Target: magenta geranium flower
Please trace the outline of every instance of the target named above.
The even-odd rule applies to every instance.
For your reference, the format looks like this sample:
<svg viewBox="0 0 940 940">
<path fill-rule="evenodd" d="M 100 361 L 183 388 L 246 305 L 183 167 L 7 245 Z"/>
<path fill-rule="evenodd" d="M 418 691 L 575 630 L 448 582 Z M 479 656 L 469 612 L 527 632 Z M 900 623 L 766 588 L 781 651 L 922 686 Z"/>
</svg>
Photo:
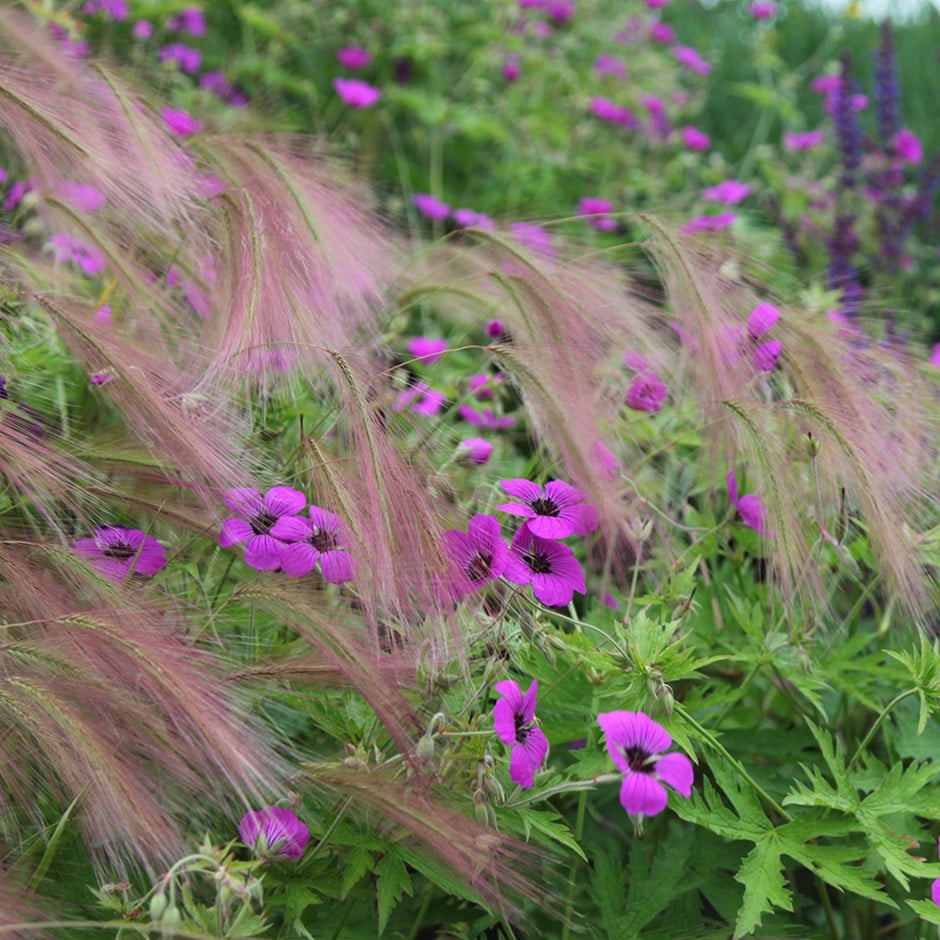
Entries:
<svg viewBox="0 0 940 940">
<path fill-rule="evenodd" d="M 650 25 L 650 38 L 654 41 L 663 44 L 668 45 L 674 42 L 676 36 L 674 28 L 668 24 L 660 21 L 657 21 Z"/>
<path fill-rule="evenodd" d="M 413 337 L 406 345 L 407 350 L 419 361 L 430 364 L 439 360 L 448 347 L 447 341 L 442 338 L 421 337 Z"/>
<path fill-rule="evenodd" d="M 335 78 L 333 82 L 334 89 L 345 104 L 353 108 L 364 109 L 372 106 L 378 102 L 382 94 L 381 90 L 363 81 L 356 79 Z"/>
<path fill-rule="evenodd" d="M 765 20 L 773 18 L 777 12 L 777 4 L 771 0 L 755 0 L 750 5 L 749 10 L 752 17 L 757 20 Z"/>
<path fill-rule="evenodd" d="M 517 682 L 513 680 L 505 680 L 495 685 L 495 691 L 503 697 L 495 704 L 493 712 L 494 727 L 497 734 L 506 745 L 512 748 L 510 759 L 510 778 L 521 787 L 526 788 L 533 786 L 535 773 L 544 763 L 548 750 L 548 740 L 540 728 L 535 725 L 535 712 L 538 683 L 535 679 L 524 696 Z"/>
<path fill-rule="evenodd" d="M 476 465 L 484 465 L 488 462 L 493 450 L 493 445 L 484 439 L 480 438 L 467 438 L 461 442 L 458 448 L 458 458 Z"/>
<path fill-rule="evenodd" d="M 316 506 L 309 506 L 309 518 L 297 515 L 283 515 L 274 522 L 270 530 L 270 536 L 286 544 L 280 550 L 280 564 L 283 571 L 294 577 L 302 577 L 310 573 L 318 563 L 324 580 L 336 584 L 348 582 L 355 577 L 356 565 L 352 556 L 347 552 L 348 538 L 343 522 L 339 517 Z"/>
<path fill-rule="evenodd" d="M 286 544 L 271 534 L 273 526 L 282 518 L 295 516 L 307 506 L 307 500 L 302 492 L 286 486 L 274 486 L 263 497 L 257 490 L 242 487 L 227 490 L 224 495 L 225 505 L 239 516 L 226 518 L 222 523 L 219 539 L 220 546 L 226 548 L 242 542 L 246 542 L 244 555 L 246 563 L 257 570 L 274 570 L 281 566 L 281 554 Z"/>
<path fill-rule="evenodd" d="M 585 497 L 583 493 L 565 482 L 558 480 L 549 481 L 544 487 L 525 479 L 501 480 L 500 485 L 507 494 L 517 499 L 498 505 L 497 509 L 526 519 L 528 527 L 532 534 L 543 539 L 563 539 L 582 530 L 584 523 Z"/>
<path fill-rule="evenodd" d="M 338 61 L 342 66 L 351 70 L 358 70 L 366 67 L 370 64 L 372 57 L 370 52 L 364 48 L 352 46 L 338 49 L 336 55 Z"/>
<path fill-rule="evenodd" d="M 739 497 L 736 476 L 733 471 L 727 475 L 727 488 L 730 501 L 741 520 L 745 525 L 762 534 L 769 534 L 766 525 L 766 509 L 760 497 L 754 494 L 746 494 Z"/>
<path fill-rule="evenodd" d="M 416 207 L 421 214 L 430 219 L 440 221 L 446 220 L 451 215 L 451 207 L 433 195 L 425 193 L 415 193 L 413 197 L 413 201 Z"/>
<path fill-rule="evenodd" d="M 476 589 L 501 576 L 506 568 L 509 552 L 508 545 L 503 541 L 500 525 L 497 519 L 489 515 L 477 514 L 469 520 L 466 533 L 459 530 L 449 530 L 443 533 L 444 544 L 450 557 L 466 579 L 467 585 L 461 585 L 461 594 Z"/>
<path fill-rule="evenodd" d="M 590 113 L 602 121 L 633 129 L 638 127 L 639 123 L 636 117 L 627 107 L 619 105 L 603 96 L 596 96 L 591 99 L 589 106 Z"/>
<path fill-rule="evenodd" d="M 668 795 L 663 783 L 669 786 L 682 796 L 690 797 L 694 777 L 692 764 L 688 757 L 680 753 L 665 754 L 672 743 L 671 737 L 658 723 L 642 712 L 615 711 L 599 714 L 597 720 L 604 733 L 607 749 L 614 763 L 624 774 L 619 800 L 626 811 L 633 815 L 655 816 L 666 807 Z"/>
<path fill-rule="evenodd" d="M 72 547 L 77 555 L 88 560 L 99 573 L 116 581 L 122 581 L 131 574 L 149 578 L 164 568 L 167 562 L 166 550 L 156 539 L 140 530 L 113 525 L 103 525 L 96 528 L 94 537 L 75 540 Z"/>
<path fill-rule="evenodd" d="M 923 146 L 919 137 L 912 131 L 906 128 L 900 128 L 894 138 L 894 145 L 895 153 L 902 161 L 916 165 L 923 161 Z"/>
<path fill-rule="evenodd" d="M 532 586 L 534 596 L 546 606 L 565 606 L 571 602 L 574 592 L 586 593 L 586 586 L 583 570 L 570 548 L 562 543 L 538 537 L 532 533 L 527 523 L 519 529 L 513 539 L 503 576 L 512 583 Z"/>
<path fill-rule="evenodd" d="M 478 411 L 469 405 L 460 405 L 457 410 L 460 418 L 474 426 L 487 430 L 502 430 L 514 426 L 516 422 L 516 417 L 506 416 L 497 417 L 492 409 L 483 408 Z"/>
<path fill-rule="evenodd" d="M 290 809 L 276 806 L 269 806 L 259 810 L 246 813 L 239 823 L 239 834 L 243 843 L 252 849 L 256 856 L 272 861 L 287 860 L 299 860 L 303 855 L 310 838 L 309 828 Z"/>
<path fill-rule="evenodd" d="M 496 227 L 494 220 L 488 215 L 469 208 L 458 208 L 453 211 L 453 218 L 455 223 L 462 228 L 476 227 L 488 231 L 494 231 Z"/>
<path fill-rule="evenodd" d="M 696 234 L 711 231 L 717 231 L 733 224 L 737 217 L 733 211 L 714 215 L 701 215 L 695 217 L 680 227 L 680 231 L 686 234 Z"/>
<path fill-rule="evenodd" d="M 609 53 L 601 53 L 597 58 L 594 64 L 594 70 L 600 75 L 612 76 L 619 79 L 626 79 L 628 75 L 627 67 L 623 60 Z"/>
<path fill-rule="evenodd" d="M 940 907 L 940 879 L 936 879 L 932 884 L 931 893 L 933 903 Z M 938 857 L 940 857 L 940 837 L 938 837 L 938 843 L 937 847 Z"/>
<path fill-rule="evenodd" d="M 760 344 L 752 351 L 752 362 L 756 370 L 762 372 L 771 372 L 776 368 L 777 362 L 782 350 L 782 343 L 778 340 L 771 340 Z"/>
<path fill-rule="evenodd" d="M 750 195 L 751 189 L 750 185 L 734 179 L 729 179 L 721 183 L 703 190 L 702 194 L 705 199 L 716 201 L 729 205 L 736 205 Z"/>
<path fill-rule="evenodd" d="M 802 151 L 812 149 L 824 142 L 825 134 L 823 130 L 813 130 L 815 131 L 793 132 L 785 133 L 783 137 L 784 148 L 793 151 Z"/>
<path fill-rule="evenodd" d="M 626 405 L 632 409 L 652 413 L 660 410 L 667 395 L 667 388 L 655 372 L 647 371 L 638 374 L 633 378 L 626 395 Z"/>
<path fill-rule="evenodd" d="M 696 151 L 706 151 L 711 145 L 711 141 L 709 135 L 702 131 L 692 126 L 684 126 L 681 132 L 683 141 L 688 149 Z"/>
<path fill-rule="evenodd" d="M 692 47 L 684 46 L 674 46 L 673 52 L 676 59 L 682 66 L 698 74 L 705 75 L 711 74 L 712 66 L 700 54 L 697 50 Z"/>
<path fill-rule="evenodd" d="M 201 130 L 203 126 L 202 122 L 194 118 L 186 110 L 164 107 L 161 111 L 161 116 L 172 133 L 182 137 L 190 136 Z"/>
<path fill-rule="evenodd" d="M 747 329 L 750 336 L 755 339 L 760 337 L 774 326 L 779 319 L 780 315 L 779 309 L 775 305 L 765 302 L 754 307 L 749 315 L 747 323 Z"/>
<path fill-rule="evenodd" d="M 172 43 L 159 50 L 158 57 L 163 62 L 174 62 L 180 70 L 189 73 L 197 72 L 202 62 L 202 55 L 200 51 L 181 43 Z"/>
</svg>

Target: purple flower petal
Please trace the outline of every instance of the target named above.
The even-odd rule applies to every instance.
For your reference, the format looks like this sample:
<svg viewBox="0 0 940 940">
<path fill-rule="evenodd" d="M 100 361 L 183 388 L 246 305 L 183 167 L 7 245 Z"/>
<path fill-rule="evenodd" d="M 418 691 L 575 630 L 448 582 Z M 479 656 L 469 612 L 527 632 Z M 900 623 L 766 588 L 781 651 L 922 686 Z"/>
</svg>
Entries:
<svg viewBox="0 0 940 940">
<path fill-rule="evenodd" d="M 737 510 L 742 522 L 747 526 L 762 534 L 767 534 L 766 521 L 766 510 L 760 498 L 754 494 L 746 494 L 737 501 Z"/>
<path fill-rule="evenodd" d="M 300 578 L 309 574 L 315 566 L 319 557 L 319 552 L 307 541 L 296 541 L 281 547 L 278 555 L 280 566 L 284 572 L 293 577 Z M 248 560 L 246 550 L 246 562 Z"/>
<path fill-rule="evenodd" d="M 290 516 L 295 515 L 306 508 L 307 502 L 306 495 L 295 489 L 284 486 L 275 486 L 268 490 L 264 498 L 264 507 L 265 511 L 277 517 Z"/>
<path fill-rule="evenodd" d="M 690 797 L 694 778 L 693 766 L 691 761 L 686 755 L 676 752 L 665 755 L 655 762 L 655 773 L 657 777 L 684 797 Z"/>
<path fill-rule="evenodd" d="M 631 771 L 630 763 L 624 752 L 628 749 L 639 749 L 650 755 L 660 754 L 671 746 L 671 738 L 663 728 L 643 712 L 614 711 L 598 714 L 597 719 L 605 735 L 605 740 L 608 751 L 615 765 L 624 772 Z"/>
<path fill-rule="evenodd" d="M 529 519 L 533 519 L 536 515 L 535 511 L 527 504 L 513 501 L 497 505 L 496 510 Z"/>
<path fill-rule="evenodd" d="M 940 879 L 936 879 L 932 884 L 931 895 L 934 904 L 940 907 Z"/>
<path fill-rule="evenodd" d="M 727 476 L 726 481 L 729 498 L 732 505 L 737 506 L 738 500 L 738 486 L 735 473 L 731 471 Z"/>
<path fill-rule="evenodd" d="M 526 788 L 533 786 L 535 772 L 541 767 L 548 752 L 548 740 L 542 731 L 537 728 L 530 728 L 526 734 L 523 743 L 517 745 L 513 748 L 510 759 L 510 779 L 521 787 Z"/>
<path fill-rule="evenodd" d="M 535 714 L 538 686 L 538 680 L 533 680 L 528 691 L 522 697 L 519 712 L 525 724 L 531 724 L 535 718 Z"/>
<path fill-rule="evenodd" d="M 515 710 L 506 698 L 498 700 L 493 709 L 494 728 L 498 736 L 507 746 L 513 746 L 516 742 L 515 719 Z"/>
<path fill-rule="evenodd" d="M 250 524 L 243 519 L 234 517 L 229 517 L 223 521 L 220 531 L 219 540 L 220 547 L 226 548 L 238 543 L 246 541 L 253 537 L 254 532 Z"/>
<path fill-rule="evenodd" d="M 667 793 L 664 787 L 651 776 L 645 773 L 628 772 L 623 781 L 620 794 L 620 801 L 626 811 L 632 815 L 654 816 L 661 812 L 667 804 Z"/>
<path fill-rule="evenodd" d="M 309 519 L 299 516 L 282 516 L 272 525 L 269 534 L 273 537 L 285 542 L 297 542 L 306 540 L 311 536 L 313 529 L 313 524 Z"/>
<path fill-rule="evenodd" d="M 281 554 L 286 545 L 268 535 L 255 535 L 247 542 L 244 555 L 246 563 L 257 570 L 274 570 L 281 566 Z"/>
<path fill-rule="evenodd" d="M 320 555 L 320 569 L 325 581 L 336 584 L 344 583 L 354 579 L 356 571 L 355 559 L 345 551 L 340 549 L 325 552 Z"/>
<path fill-rule="evenodd" d="M 500 480 L 500 485 L 508 495 L 514 496 L 528 504 L 534 502 L 543 496 L 542 487 L 531 481 L 524 479 Z"/>
<path fill-rule="evenodd" d="M 557 540 L 566 538 L 574 533 L 576 528 L 582 523 L 583 515 L 579 507 L 569 507 L 557 516 L 540 515 L 534 512 L 528 520 L 527 525 L 532 534 L 546 540 Z M 505 510 L 504 507 L 497 507 Z"/>
<path fill-rule="evenodd" d="M 245 487 L 240 487 L 226 490 L 223 496 L 224 503 L 232 511 L 240 515 L 249 517 L 259 514 L 263 507 L 263 499 L 257 490 Z"/>
</svg>

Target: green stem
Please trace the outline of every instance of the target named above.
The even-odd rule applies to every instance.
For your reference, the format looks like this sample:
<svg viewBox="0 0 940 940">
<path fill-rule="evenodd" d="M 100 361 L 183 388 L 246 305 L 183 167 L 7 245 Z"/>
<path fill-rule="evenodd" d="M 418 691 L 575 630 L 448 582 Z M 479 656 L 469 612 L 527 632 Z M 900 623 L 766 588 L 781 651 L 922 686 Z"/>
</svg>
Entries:
<svg viewBox="0 0 940 940">
<path fill-rule="evenodd" d="M 675 708 L 696 731 L 703 741 L 714 750 L 723 756 L 763 799 L 787 822 L 792 821 L 791 815 L 753 779 L 742 764 L 727 751 L 714 735 L 697 722 L 688 712 L 681 703 L 676 702 Z"/>
<path fill-rule="evenodd" d="M 568 874 L 568 882 L 564 921 L 561 940 L 569 940 L 572 920 L 575 894 L 578 859 L 574 857 L 571 863 Z M 583 789 L 579 796 L 574 835 L 575 842 L 580 843 L 583 833 L 583 827 L 586 810 L 587 792 Z M 593 688 L 590 715 L 597 715 L 599 696 L 598 686 L 595 684 Z M 594 736 L 593 725 L 590 724 L 588 734 L 588 747 L 591 743 Z"/>
<path fill-rule="evenodd" d="M 864 738 L 857 748 L 853 756 L 846 766 L 846 770 L 850 770 L 859 758 L 876 733 L 880 725 L 894 707 L 902 701 L 918 693 L 918 689 L 914 688 L 897 695 L 882 711 L 875 720 Z"/>
</svg>

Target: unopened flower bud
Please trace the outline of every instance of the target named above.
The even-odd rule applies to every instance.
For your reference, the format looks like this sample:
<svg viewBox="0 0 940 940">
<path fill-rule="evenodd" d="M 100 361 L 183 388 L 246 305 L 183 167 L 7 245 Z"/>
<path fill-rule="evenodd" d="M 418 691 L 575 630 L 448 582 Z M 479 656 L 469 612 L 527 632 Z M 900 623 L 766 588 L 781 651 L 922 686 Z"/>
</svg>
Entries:
<svg viewBox="0 0 940 940">
<path fill-rule="evenodd" d="M 159 922 L 162 940 L 174 940 L 177 929 L 180 925 L 181 921 L 181 916 L 178 908 L 174 905 L 170 905 L 164 911 Z"/>
<path fill-rule="evenodd" d="M 151 898 L 149 909 L 150 919 L 155 923 L 160 921 L 167 907 L 167 897 L 161 890 Z"/>
<path fill-rule="evenodd" d="M 433 758 L 435 751 L 435 743 L 432 736 L 426 734 L 420 738 L 416 746 L 416 754 L 420 761 L 429 761 Z"/>
<path fill-rule="evenodd" d="M 628 537 L 633 541 L 637 543 L 644 543 L 649 537 L 652 530 L 652 519 L 642 520 L 638 518 L 631 518 L 626 523 L 625 530 Z"/>
</svg>

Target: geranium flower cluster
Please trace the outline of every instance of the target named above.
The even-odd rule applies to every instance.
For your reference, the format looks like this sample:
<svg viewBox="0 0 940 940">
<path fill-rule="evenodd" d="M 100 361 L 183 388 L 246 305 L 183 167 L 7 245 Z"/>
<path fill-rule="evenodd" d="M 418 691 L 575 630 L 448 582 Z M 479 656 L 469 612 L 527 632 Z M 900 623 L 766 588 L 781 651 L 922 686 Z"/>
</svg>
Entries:
<svg viewBox="0 0 940 940">
<path fill-rule="evenodd" d="M 690 797 L 694 778 L 692 763 L 686 755 L 677 752 L 667 753 L 673 741 L 663 727 L 643 712 L 614 711 L 598 714 L 597 721 L 604 733 L 607 750 L 613 763 L 622 774 L 620 802 L 628 814 L 654 817 L 665 808 L 668 798 L 666 785 L 685 798 Z M 493 708 L 494 731 L 506 746 L 510 748 L 510 779 L 524 789 L 533 786 L 535 775 L 545 762 L 549 748 L 548 738 L 538 725 L 535 714 L 538 683 L 535 679 L 524 695 L 515 679 L 496 683 L 495 690 L 501 697 Z"/>
<path fill-rule="evenodd" d="M 300 491 L 286 486 L 273 486 L 263 496 L 259 491 L 249 488 L 235 488 L 227 490 L 224 495 L 225 505 L 237 515 L 225 519 L 220 530 L 219 545 L 224 548 L 245 542 L 244 557 L 249 565 L 259 571 L 282 570 L 293 577 L 304 577 L 318 566 L 325 581 L 338 584 L 353 580 L 356 572 L 355 560 L 347 550 L 349 542 L 345 525 L 339 517 L 315 505 L 308 505 L 306 496 Z M 300 515 L 307 508 L 308 516 Z"/>
<path fill-rule="evenodd" d="M 499 521 L 493 516 L 478 514 L 470 519 L 466 532 L 451 530 L 444 533 L 445 547 L 460 573 L 452 593 L 462 596 L 500 577 L 520 586 L 531 585 L 535 598 L 548 606 L 565 606 L 571 602 L 574 592 L 586 593 L 586 585 L 583 569 L 571 549 L 559 540 L 575 535 L 586 535 L 597 526 L 596 513 L 579 490 L 560 480 L 549 481 L 544 487 L 525 479 L 502 480 L 500 486 L 514 500 L 498 505 L 497 510 L 525 519 L 508 546 L 504 541 Z"/>
</svg>

